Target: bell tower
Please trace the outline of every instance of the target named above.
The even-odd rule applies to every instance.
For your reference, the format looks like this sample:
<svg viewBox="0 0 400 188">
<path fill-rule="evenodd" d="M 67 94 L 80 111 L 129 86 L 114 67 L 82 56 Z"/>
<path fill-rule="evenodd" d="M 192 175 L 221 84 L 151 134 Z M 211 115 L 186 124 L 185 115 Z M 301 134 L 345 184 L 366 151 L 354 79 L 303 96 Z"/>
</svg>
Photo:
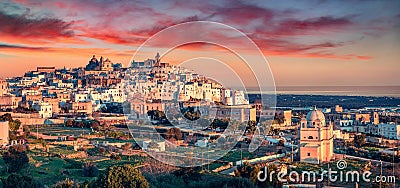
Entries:
<svg viewBox="0 0 400 188">
<path fill-rule="evenodd" d="M 158 52 L 157 53 L 155 57 L 155 66 L 160 66 L 160 56 Z"/>
</svg>

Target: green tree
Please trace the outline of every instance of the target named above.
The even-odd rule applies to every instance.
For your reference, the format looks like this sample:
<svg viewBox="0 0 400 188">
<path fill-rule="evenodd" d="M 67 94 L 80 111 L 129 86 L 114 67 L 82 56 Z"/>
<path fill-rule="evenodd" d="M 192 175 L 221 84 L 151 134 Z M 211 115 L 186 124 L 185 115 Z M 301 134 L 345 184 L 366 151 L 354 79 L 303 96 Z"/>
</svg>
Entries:
<svg viewBox="0 0 400 188">
<path fill-rule="evenodd" d="M 147 178 L 151 187 L 161 188 L 186 188 L 187 186 L 185 182 L 183 181 L 182 177 L 179 177 L 172 174 L 168 174 L 164 175 L 160 175 L 153 177 L 150 175 L 146 176 L 146 180 Z"/>
<path fill-rule="evenodd" d="M 198 167 L 190 167 L 186 168 L 183 168 L 176 171 L 173 174 L 178 177 L 182 178 L 185 183 L 187 184 L 191 181 L 196 181 L 200 180 L 201 176 L 201 174 L 199 172 L 200 168 Z"/>
<path fill-rule="evenodd" d="M 15 146 L 11 146 L 5 154 L 4 152 L 3 159 L 6 164 L 7 164 L 7 168 L 8 172 L 17 172 L 28 165 L 29 161 L 29 159 L 27 155 L 27 147 L 23 145 L 13 145 Z"/>
<path fill-rule="evenodd" d="M 110 159 L 115 160 L 121 160 L 121 155 L 119 154 L 112 153 L 110 157 Z"/>
<path fill-rule="evenodd" d="M 21 124 L 20 120 L 14 120 L 16 121 L 11 120 L 13 121 L 9 121 L 9 126 L 10 130 L 14 132 L 18 130 L 19 129 Z"/>
<path fill-rule="evenodd" d="M 106 174 L 102 175 L 97 181 L 95 186 L 97 187 L 112 188 L 129 188 L 133 187 L 140 188 L 148 188 L 149 186 L 148 182 L 147 181 L 143 175 L 133 166 L 129 164 L 124 164 L 126 165 L 119 165 L 113 166 L 109 168 Z"/>
<path fill-rule="evenodd" d="M 186 119 L 193 121 L 199 119 L 201 116 L 201 114 L 199 110 L 193 107 L 189 107 L 181 109 L 181 112 Z"/>
<path fill-rule="evenodd" d="M 265 182 L 264 180 L 263 182 L 258 180 L 258 173 L 262 170 L 264 170 L 264 168 L 260 168 L 260 166 L 256 165 L 251 165 L 250 163 L 246 162 L 241 166 L 240 166 L 234 171 L 235 175 L 235 176 L 249 179 L 252 182 L 260 187 L 281 187 L 281 186 L 278 181 L 276 176 L 273 176 L 272 182 L 268 177 Z M 271 164 L 267 166 L 266 165 L 267 173 L 265 174 L 270 174 L 273 172 L 271 171 L 277 172 L 277 168 L 275 164 Z"/>
<path fill-rule="evenodd" d="M 96 177 L 98 174 L 98 169 L 96 165 L 90 162 L 86 162 L 83 166 L 82 168 L 83 176 L 88 177 Z"/>
<path fill-rule="evenodd" d="M 5 114 L 1 116 L 0 115 L 0 120 L 5 121 L 10 121 L 8 122 L 13 121 L 12 117 L 10 113 L 7 113 Z"/>
<path fill-rule="evenodd" d="M 210 128 L 214 129 L 219 128 L 223 130 L 225 130 L 227 127 L 229 123 L 229 119 L 214 119 L 212 123 L 210 124 Z"/>
<path fill-rule="evenodd" d="M 182 133 L 179 128 L 173 127 L 175 128 L 171 128 L 167 130 L 165 134 L 165 138 L 168 140 L 181 140 L 182 138 Z"/>
<path fill-rule="evenodd" d="M 254 133 L 256 129 L 256 121 L 249 121 L 246 127 L 246 133 L 249 134 L 254 134 Z"/>
<path fill-rule="evenodd" d="M 10 139 L 13 140 L 18 139 L 17 132 L 17 131 L 20 127 L 21 123 L 20 120 L 13 120 L 12 115 L 8 113 L 1 116 L 0 117 L 0 121 L 8 121 L 9 123 L 9 130 L 10 128 L 9 135 Z"/>
<path fill-rule="evenodd" d="M 65 178 L 67 179 L 58 182 L 52 187 L 55 188 L 72 188 L 79 187 L 75 185 L 74 181 L 73 181 L 68 178 Z"/>
<path fill-rule="evenodd" d="M 90 125 L 90 127 L 94 130 L 100 130 L 100 123 L 97 121 L 92 121 Z"/>
<path fill-rule="evenodd" d="M 251 165 L 250 163 L 246 162 L 242 165 L 237 167 L 234 172 L 235 176 L 240 177 L 246 178 L 250 179 L 253 183 L 256 183 L 257 181 L 257 177 L 259 170 L 260 172 L 260 167 Z"/>
<path fill-rule="evenodd" d="M 73 127 L 74 125 L 74 121 L 75 120 L 69 119 L 65 122 L 65 126 L 69 127 Z"/>
<path fill-rule="evenodd" d="M 30 132 L 30 130 L 29 126 L 24 125 L 23 128 L 23 132 L 27 134 L 31 133 Z"/>
<path fill-rule="evenodd" d="M 13 173 L 6 178 L 8 179 L 2 179 L 3 185 L 2 187 L 5 188 L 28 188 L 26 187 L 33 188 L 42 188 L 43 186 L 37 181 L 31 177 L 17 174 Z"/>
<path fill-rule="evenodd" d="M 151 110 L 147 112 L 148 116 L 151 116 L 151 119 L 156 120 L 160 120 L 164 118 L 165 119 L 166 117 L 163 111 L 155 110 Z"/>
<path fill-rule="evenodd" d="M 354 140 L 354 142 L 353 140 L 355 146 L 357 147 L 361 147 L 365 144 L 366 138 L 365 134 L 357 134 L 356 136 L 355 134 Z"/>
<path fill-rule="evenodd" d="M 277 176 L 275 175 L 272 176 L 272 181 L 269 180 L 271 180 L 268 176 L 266 180 L 267 181 L 257 181 L 258 188 L 259 187 L 282 187 L 282 182 L 278 181 Z M 279 171 L 277 165 L 273 164 L 268 164 L 264 169 L 264 167 L 260 169 L 264 171 L 266 169 L 267 173 L 263 175 L 269 174 L 273 174 L 273 172 L 278 173 Z M 264 177 L 259 177 L 262 178 Z"/>
<path fill-rule="evenodd" d="M 203 175 L 202 180 L 189 182 L 188 186 L 186 187 L 193 188 L 213 187 L 230 188 L 255 188 L 256 186 L 248 179 L 244 178 L 230 177 L 210 176 L 204 176 Z"/>
</svg>

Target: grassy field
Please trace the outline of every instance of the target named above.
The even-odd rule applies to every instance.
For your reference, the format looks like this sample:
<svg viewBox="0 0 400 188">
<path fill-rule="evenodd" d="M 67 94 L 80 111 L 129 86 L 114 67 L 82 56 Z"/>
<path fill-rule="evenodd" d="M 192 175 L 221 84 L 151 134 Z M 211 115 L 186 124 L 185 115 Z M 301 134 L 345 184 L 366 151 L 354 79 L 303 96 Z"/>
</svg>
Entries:
<svg viewBox="0 0 400 188">
<path fill-rule="evenodd" d="M 92 132 L 91 129 L 85 128 L 81 128 L 63 127 L 39 127 L 38 130 L 39 133 L 42 133 L 48 135 L 54 136 L 69 135 L 79 136 L 83 134 L 83 135 L 88 134 Z M 36 128 L 32 128 L 31 130 L 32 132 L 36 132 Z"/>
<path fill-rule="evenodd" d="M 220 160 L 230 162 L 235 162 L 241 160 L 241 156 L 243 160 L 246 159 L 252 159 L 256 157 L 254 153 L 250 153 L 250 152 L 244 149 L 242 151 L 238 150 L 232 150 L 228 152 L 225 156 L 220 159 Z"/>
<path fill-rule="evenodd" d="M 38 180 L 40 182 L 50 187 L 57 182 L 63 180 L 67 177 L 75 181 L 83 182 L 90 179 L 82 176 L 82 168 L 72 164 L 64 160 L 59 158 L 49 157 L 44 157 L 30 156 L 30 163 L 28 167 L 22 170 L 21 170 L 20 174 L 31 176 Z M 10 174 L 6 173 L 4 161 L 0 158 L 0 163 L 3 168 L 1 172 L 1 178 L 5 178 Z"/>
<path fill-rule="evenodd" d="M 42 153 L 35 151 L 31 151 L 28 156 L 29 156 L 29 166 L 21 171 L 20 173 L 25 175 L 32 176 L 40 182 L 50 187 L 59 181 L 63 180 L 68 178 L 76 182 L 82 182 L 94 180 L 96 178 L 87 177 L 83 177 L 82 166 L 86 161 L 90 161 L 90 159 L 62 159 L 58 157 L 43 156 L 39 155 Z M 128 164 L 138 164 L 142 159 L 138 157 L 133 156 L 129 158 L 127 157 L 122 157 L 121 160 L 111 160 L 108 158 L 102 157 L 106 160 L 100 160 L 97 162 L 93 162 L 98 168 L 100 173 L 105 171 L 109 167 L 113 165 Z M 6 166 L 2 158 L 0 156 L 0 178 L 5 178 L 9 175 L 6 171 Z M 62 151 L 62 149 L 58 148 L 62 153 L 71 153 L 71 151 Z"/>
</svg>

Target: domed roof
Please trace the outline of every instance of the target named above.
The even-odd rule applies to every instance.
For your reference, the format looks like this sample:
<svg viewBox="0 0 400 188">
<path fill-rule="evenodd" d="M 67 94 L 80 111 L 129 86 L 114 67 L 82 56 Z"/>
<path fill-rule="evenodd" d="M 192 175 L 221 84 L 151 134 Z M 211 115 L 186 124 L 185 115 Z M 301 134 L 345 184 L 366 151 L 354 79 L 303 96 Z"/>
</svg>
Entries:
<svg viewBox="0 0 400 188">
<path fill-rule="evenodd" d="M 322 111 L 321 111 L 316 108 L 313 109 L 313 110 L 308 113 L 306 117 L 307 121 L 316 121 L 317 119 L 321 121 L 325 121 L 325 117 Z"/>
</svg>

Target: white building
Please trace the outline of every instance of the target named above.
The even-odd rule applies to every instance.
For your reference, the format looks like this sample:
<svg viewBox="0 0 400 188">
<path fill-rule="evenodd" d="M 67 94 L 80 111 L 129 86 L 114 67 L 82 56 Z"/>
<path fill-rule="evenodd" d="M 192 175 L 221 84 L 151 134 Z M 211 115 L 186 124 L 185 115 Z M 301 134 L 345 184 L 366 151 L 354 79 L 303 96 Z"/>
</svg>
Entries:
<svg viewBox="0 0 400 188">
<path fill-rule="evenodd" d="M 233 104 L 236 105 L 244 105 L 249 104 L 249 101 L 245 98 L 245 94 L 244 93 L 242 90 L 237 90 L 233 92 Z"/>
<path fill-rule="evenodd" d="M 203 99 L 207 101 L 212 101 L 212 94 L 211 90 L 212 88 L 210 83 L 204 83 L 202 86 L 203 95 Z"/>
<path fill-rule="evenodd" d="M 24 89 L 21 91 L 21 95 L 23 96 L 30 95 L 39 95 L 43 93 L 39 90 L 37 89 Z"/>
<path fill-rule="evenodd" d="M 51 118 L 53 114 L 52 107 L 53 106 L 49 103 L 43 102 L 34 102 L 34 105 L 33 103 L 32 108 L 38 111 L 41 118 Z"/>
<path fill-rule="evenodd" d="M 9 122 L 7 121 L 0 121 L 0 145 L 7 145 L 9 142 Z"/>
<path fill-rule="evenodd" d="M 8 89 L 9 85 L 8 87 L 8 82 L 4 80 L 0 80 L 0 96 L 3 96 L 7 94 L 8 93 Z"/>
<path fill-rule="evenodd" d="M 350 132 L 354 131 L 353 128 L 353 127 L 355 123 L 355 121 L 351 119 L 342 119 L 340 120 L 336 120 L 334 121 L 335 127 L 337 127 L 344 131 Z"/>
<path fill-rule="evenodd" d="M 64 88 L 73 89 L 74 88 L 74 84 L 72 83 L 67 83 L 59 82 L 58 84 L 57 82 L 57 87 L 60 88 Z"/>
<path fill-rule="evenodd" d="M 212 96 L 212 101 L 215 101 L 220 102 L 221 100 L 221 90 L 222 89 L 213 87 L 211 90 Z"/>
<path fill-rule="evenodd" d="M 150 146 L 152 142 L 153 141 L 147 140 L 145 141 L 143 141 L 142 149 L 145 150 L 151 150 L 161 152 L 165 151 L 166 146 L 164 141 L 156 142 L 157 146 L 156 148 L 151 148 Z"/>
<path fill-rule="evenodd" d="M 22 86 L 29 87 L 33 85 L 33 83 L 35 83 L 39 81 L 38 78 L 29 77 L 25 77 L 21 79 L 19 85 Z"/>
<path fill-rule="evenodd" d="M 89 96 L 93 103 L 96 104 L 97 104 L 97 101 L 100 101 L 102 98 L 101 94 L 99 92 L 95 91 L 91 91 L 90 94 L 90 96 Z"/>
<path fill-rule="evenodd" d="M 101 93 L 102 101 L 107 102 L 120 102 L 120 103 L 124 101 L 123 92 L 118 88 L 112 88 L 104 90 Z"/>
<path fill-rule="evenodd" d="M 400 125 L 396 124 L 392 122 L 388 123 L 382 123 L 378 124 L 378 135 L 386 137 L 386 138 L 400 140 Z"/>
<path fill-rule="evenodd" d="M 75 93 L 74 97 L 74 101 L 77 102 L 86 102 L 90 101 L 90 95 L 87 93 Z"/>
<path fill-rule="evenodd" d="M 208 140 L 206 139 L 201 139 L 203 140 L 198 140 L 195 144 L 195 146 L 200 147 L 207 147 L 208 145 Z"/>
</svg>

